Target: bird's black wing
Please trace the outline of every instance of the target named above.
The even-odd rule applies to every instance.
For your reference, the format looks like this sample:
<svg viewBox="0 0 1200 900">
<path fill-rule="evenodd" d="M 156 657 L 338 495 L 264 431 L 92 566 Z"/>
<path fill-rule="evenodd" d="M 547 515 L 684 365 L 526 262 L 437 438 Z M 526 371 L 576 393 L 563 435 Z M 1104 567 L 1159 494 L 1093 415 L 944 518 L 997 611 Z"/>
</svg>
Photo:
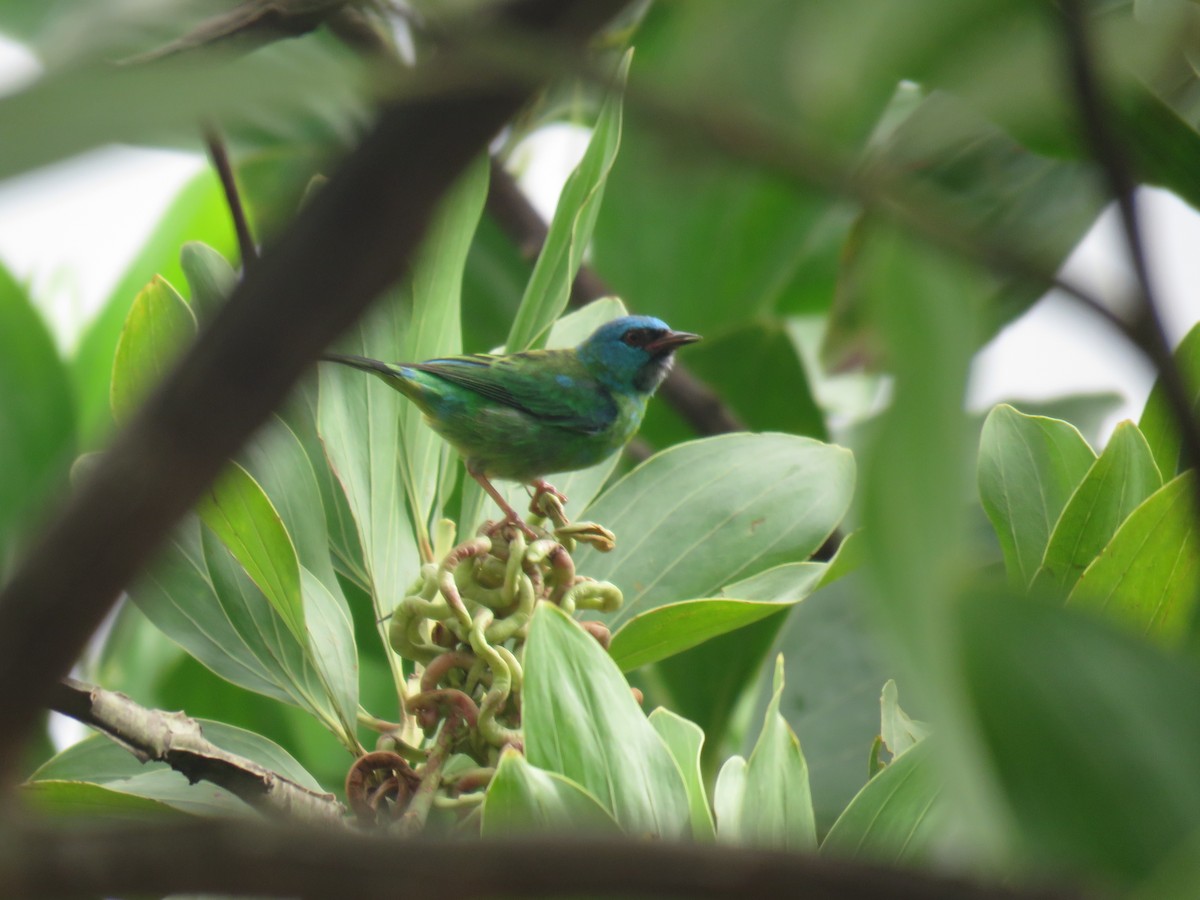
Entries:
<svg viewBox="0 0 1200 900">
<path fill-rule="evenodd" d="M 502 356 L 482 354 L 434 359 L 410 366 L 480 395 L 492 401 L 521 411 L 537 419 L 566 429 L 590 434 L 602 431 L 616 419 L 617 408 L 609 392 L 587 373 L 572 351 L 552 351 L 534 351 Z"/>
</svg>

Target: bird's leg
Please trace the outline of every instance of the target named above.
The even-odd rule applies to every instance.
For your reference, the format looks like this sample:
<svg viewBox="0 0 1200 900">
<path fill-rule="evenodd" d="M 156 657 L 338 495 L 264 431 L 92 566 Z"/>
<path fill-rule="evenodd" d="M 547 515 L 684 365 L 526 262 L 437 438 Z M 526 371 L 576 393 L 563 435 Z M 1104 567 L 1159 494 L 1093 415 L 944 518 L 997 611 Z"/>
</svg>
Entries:
<svg viewBox="0 0 1200 900">
<path fill-rule="evenodd" d="M 543 479 L 538 478 L 529 483 L 534 489 L 534 493 L 531 499 L 530 512 L 536 515 L 549 515 L 548 511 L 542 508 L 542 501 L 544 497 L 550 497 L 558 508 L 557 512 L 565 519 L 562 507 L 568 500 L 567 496 Z"/>
<path fill-rule="evenodd" d="M 538 536 L 529 525 L 525 523 L 516 511 L 504 498 L 484 474 L 468 466 L 468 472 L 496 503 L 504 513 L 504 523 L 512 523 L 522 530 L 529 539 L 536 540 Z"/>
</svg>

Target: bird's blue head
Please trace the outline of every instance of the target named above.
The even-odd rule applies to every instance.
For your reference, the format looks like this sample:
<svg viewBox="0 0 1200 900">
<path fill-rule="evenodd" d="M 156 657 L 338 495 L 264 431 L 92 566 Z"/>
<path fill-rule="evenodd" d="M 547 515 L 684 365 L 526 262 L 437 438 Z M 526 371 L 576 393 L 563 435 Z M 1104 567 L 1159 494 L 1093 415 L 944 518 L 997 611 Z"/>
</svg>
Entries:
<svg viewBox="0 0 1200 900">
<path fill-rule="evenodd" d="M 644 316 L 626 316 L 609 322 L 599 328 L 577 348 L 581 361 L 600 382 L 612 390 L 650 394 L 654 392 L 669 372 L 673 361 L 673 351 L 682 345 L 700 340 L 698 335 L 673 330 L 658 318 Z"/>
</svg>

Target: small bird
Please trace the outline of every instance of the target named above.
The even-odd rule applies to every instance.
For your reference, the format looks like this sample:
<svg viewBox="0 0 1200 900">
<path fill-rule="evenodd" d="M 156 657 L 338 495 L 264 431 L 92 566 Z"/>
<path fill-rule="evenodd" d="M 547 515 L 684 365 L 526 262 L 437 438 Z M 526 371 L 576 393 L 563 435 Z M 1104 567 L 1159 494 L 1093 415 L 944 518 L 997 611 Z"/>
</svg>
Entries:
<svg viewBox="0 0 1200 900">
<path fill-rule="evenodd" d="M 606 323 L 575 348 L 527 351 L 504 355 L 478 354 L 431 359 L 423 362 L 393 364 L 357 356 L 327 354 L 322 358 L 373 373 L 414 402 L 422 410 L 429 425 L 462 455 L 468 472 L 504 511 L 504 523 L 513 523 L 532 538 L 534 533 L 491 483 L 492 478 L 517 481 L 534 487 L 534 505 L 544 493 L 566 502 L 566 498 L 543 479 L 545 475 L 593 466 L 628 443 L 640 425 L 649 398 L 669 373 L 677 347 L 700 340 L 699 335 L 673 330 L 656 317 L 626 316 Z"/>
</svg>

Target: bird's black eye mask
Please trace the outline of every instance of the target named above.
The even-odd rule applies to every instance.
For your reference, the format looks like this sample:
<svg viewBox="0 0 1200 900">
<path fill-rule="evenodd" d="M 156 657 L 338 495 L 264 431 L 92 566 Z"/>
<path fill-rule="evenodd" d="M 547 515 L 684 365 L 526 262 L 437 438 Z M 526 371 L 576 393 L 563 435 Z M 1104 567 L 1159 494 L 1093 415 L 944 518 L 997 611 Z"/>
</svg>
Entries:
<svg viewBox="0 0 1200 900">
<path fill-rule="evenodd" d="M 663 336 L 665 332 L 659 329 L 647 328 L 637 328 L 625 332 L 621 337 L 622 342 L 632 347 L 639 348 L 643 348 L 657 339 Z"/>
</svg>

